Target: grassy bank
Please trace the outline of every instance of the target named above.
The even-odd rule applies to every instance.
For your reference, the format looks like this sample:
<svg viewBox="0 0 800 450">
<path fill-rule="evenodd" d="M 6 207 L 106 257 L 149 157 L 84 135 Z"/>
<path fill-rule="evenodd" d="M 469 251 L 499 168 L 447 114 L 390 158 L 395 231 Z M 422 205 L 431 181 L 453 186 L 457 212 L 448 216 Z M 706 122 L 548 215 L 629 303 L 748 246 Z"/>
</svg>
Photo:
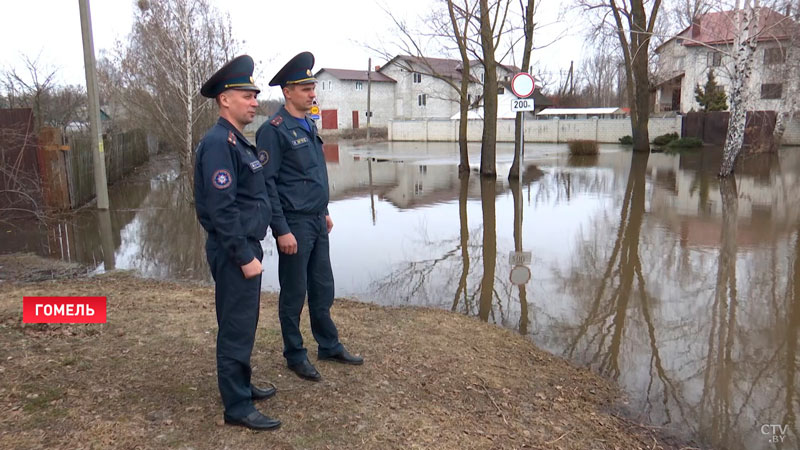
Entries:
<svg viewBox="0 0 800 450">
<path fill-rule="evenodd" d="M 654 435 L 654 430 L 636 425 L 614 414 L 618 391 L 606 380 L 537 349 L 529 340 L 509 330 L 445 311 L 417 308 L 389 308 L 338 299 L 333 311 L 344 344 L 367 359 L 364 366 L 354 367 L 316 361 L 314 344 L 309 345 L 311 359 L 323 375 L 322 383 L 308 383 L 290 373 L 283 362 L 275 294 L 263 294 L 259 328 L 253 357 L 254 379 L 262 384 L 273 381 L 279 390 L 277 397 L 258 404 L 260 409 L 284 421 L 279 431 L 260 433 L 224 425 L 216 381 L 214 356 L 216 328 L 212 286 L 141 279 L 124 272 L 86 278 L 78 268 L 66 267 L 32 278 L 24 278 L 35 264 L 29 256 L 24 270 L 14 271 L 21 263 L 5 256 L 0 263 L 0 321 L 0 405 L 6 412 L 0 419 L 0 448 L 213 448 L 348 449 L 441 448 L 641 449 L 676 448 Z M 108 323 L 100 325 L 64 325 L 22 324 L 22 296 L 101 295 L 108 296 Z M 304 336 L 310 337 L 307 314 L 303 314 Z"/>
</svg>

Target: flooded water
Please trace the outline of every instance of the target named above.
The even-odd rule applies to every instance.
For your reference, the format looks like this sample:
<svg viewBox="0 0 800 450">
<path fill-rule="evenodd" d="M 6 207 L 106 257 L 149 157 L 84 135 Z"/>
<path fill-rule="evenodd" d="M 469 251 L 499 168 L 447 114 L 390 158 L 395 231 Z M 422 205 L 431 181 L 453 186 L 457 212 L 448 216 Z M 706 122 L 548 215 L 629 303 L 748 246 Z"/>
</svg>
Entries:
<svg viewBox="0 0 800 450">
<path fill-rule="evenodd" d="M 580 159 L 569 158 L 563 145 L 528 145 L 522 184 L 504 181 L 513 148 L 501 145 L 498 161 L 499 180 L 483 181 L 474 173 L 466 180 L 458 179 L 456 145 L 447 143 L 388 143 L 356 147 L 344 143 L 326 146 L 332 200 L 329 209 L 335 224 L 330 244 L 338 294 L 384 305 L 422 305 L 456 311 L 518 331 L 546 350 L 586 366 L 617 382 L 630 398 L 628 415 L 704 445 L 734 449 L 792 449 L 800 447 L 797 419 L 800 408 L 798 371 L 800 335 L 800 148 L 743 161 L 734 179 L 718 181 L 719 155 L 714 149 L 691 155 L 634 155 L 615 146 L 602 147 L 600 156 Z M 101 271 L 112 265 L 154 277 L 210 280 L 203 250 L 204 235 L 173 168 L 159 160 L 159 175 L 116 185 L 110 192 L 112 210 L 106 218 L 87 211 L 68 223 L 1 231 L 2 251 L 30 251 L 89 264 Z M 271 236 L 265 240 L 263 289 L 277 290 L 277 257 Z M 479 163 L 478 147 L 474 147 L 471 162 Z"/>
</svg>

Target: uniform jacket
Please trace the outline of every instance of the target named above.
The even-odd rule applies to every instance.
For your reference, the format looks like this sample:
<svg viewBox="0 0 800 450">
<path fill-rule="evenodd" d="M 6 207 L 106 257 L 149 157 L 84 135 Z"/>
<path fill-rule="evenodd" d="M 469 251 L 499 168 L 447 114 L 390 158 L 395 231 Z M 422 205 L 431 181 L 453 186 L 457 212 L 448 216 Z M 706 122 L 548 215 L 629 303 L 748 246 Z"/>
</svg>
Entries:
<svg viewBox="0 0 800 450">
<path fill-rule="evenodd" d="M 317 128 L 313 120 L 306 118 L 312 131 L 307 132 L 285 108 L 281 109 L 260 127 L 256 134 L 258 154 L 265 167 L 266 183 L 273 211 L 271 226 L 276 237 L 291 232 L 286 220 L 286 215 L 310 215 L 323 213 L 327 215 L 327 207 L 329 199 L 328 175 L 322 147 L 323 141 L 318 135 Z"/>
<path fill-rule="evenodd" d="M 260 241 L 264 238 L 272 216 L 271 206 L 265 184 L 264 169 L 257 156 L 256 148 L 227 120 L 220 117 L 216 125 L 207 132 L 197 147 L 194 182 L 196 212 L 201 225 L 209 234 L 209 239 L 216 239 L 238 265 L 244 265 L 252 261 L 255 255 L 247 239 Z"/>
</svg>

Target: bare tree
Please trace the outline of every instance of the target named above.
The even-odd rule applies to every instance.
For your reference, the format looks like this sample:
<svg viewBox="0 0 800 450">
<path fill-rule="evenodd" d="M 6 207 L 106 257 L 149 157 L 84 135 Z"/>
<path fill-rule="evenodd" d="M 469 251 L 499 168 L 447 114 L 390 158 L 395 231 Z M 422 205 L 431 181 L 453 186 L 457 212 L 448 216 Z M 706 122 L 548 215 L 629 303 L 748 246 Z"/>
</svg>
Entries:
<svg viewBox="0 0 800 450">
<path fill-rule="evenodd" d="M 33 109 L 35 121 L 35 130 L 40 129 L 44 124 L 44 105 L 47 97 L 55 87 L 57 70 L 46 66 L 39 60 L 40 56 L 33 58 L 23 54 L 22 58 L 24 69 L 12 68 L 6 71 L 3 83 L 9 99 L 10 108 L 29 107 Z"/>
<path fill-rule="evenodd" d="M 133 27 L 126 46 L 118 48 L 108 63 L 101 63 L 101 82 L 105 91 L 109 91 L 124 105 L 138 124 L 156 131 L 160 138 L 180 155 L 181 168 L 191 179 L 193 151 L 203 132 L 212 124 L 215 116 L 211 103 L 200 97 L 199 87 L 218 68 L 233 57 L 237 49 L 237 41 L 233 38 L 229 17 L 223 16 L 205 0 L 169 0 L 157 1 L 139 0 Z"/>
<path fill-rule="evenodd" d="M 476 3 L 473 1 L 470 5 L 470 0 L 464 0 L 463 5 L 459 5 L 458 12 L 452 0 L 447 0 L 448 11 L 453 33 L 462 63 L 462 74 L 459 87 L 460 105 L 459 137 L 459 153 L 460 157 L 459 168 L 459 177 L 469 173 L 469 159 L 467 143 L 469 101 L 470 69 L 470 61 L 468 45 L 470 24 L 473 21 Z"/>
<path fill-rule="evenodd" d="M 649 152 L 649 139 L 648 128 L 650 109 L 650 82 L 649 65 L 650 45 L 662 0 L 578 0 L 579 7 L 591 15 L 596 24 L 592 32 L 601 35 L 612 29 L 619 42 L 623 57 L 627 82 L 626 86 L 631 112 L 631 121 L 634 151 Z M 649 14 L 645 7 L 649 4 Z"/>
<path fill-rule="evenodd" d="M 481 54 L 479 58 L 483 65 L 485 74 L 483 94 L 484 104 L 484 117 L 482 139 L 480 174 L 487 177 L 496 177 L 496 146 L 497 124 L 497 100 L 498 90 L 497 67 L 498 63 L 502 58 L 498 59 L 496 53 L 499 47 L 510 6 L 510 0 L 498 0 L 490 4 L 488 0 L 480 0 L 479 6 Z"/>
<path fill-rule="evenodd" d="M 753 69 L 754 55 L 757 45 L 759 14 L 758 6 L 760 0 L 745 0 L 745 5 L 743 10 L 736 9 L 733 15 L 736 26 L 733 46 L 734 58 L 734 64 L 730 80 L 730 93 L 729 97 L 730 109 L 730 115 L 725 142 L 723 149 L 723 159 L 719 175 L 723 177 L 732 173 L 735 161 L 743 146 L 746 117 L 746 107 L 750 94 L 747 89 Z"/>
<path fill-rule="evenodd" d="M 404 70 L 430 76 L 445 83 L 453 91 L 445 93 L 439 93 L 437 98 L 448 101 L 452 100 L 452 93 L 456 94 L 459 105 L 459 172 L 460 176 L 469 171 L 469 161 L 467 145 L 468 111 L 472 105 L 470 100 L 475 90 L 474 85 L 476 81 L 471 73 L 472 62 L 471 57 L 476 54 L 474 47 L 476 28 L 476 18 L 477 0 L 441 0 L 425 19 L 419 30 L 387 7 L 383 9 L 394 24 L 398 34 L 398 39 L 390 43 L 390 48 L 379 48 L 367 43 L 366 47 L 393 61 Z M 460 63 L 457 70 L 452 70 L 451 64 L 443 64 L 441 59 L 432 57 L 437 54 L 450 55 L 454 53 L 459 55 Z M 395 58 L 395 50 L 399 51 L 402 57 Z"/>
</svg>

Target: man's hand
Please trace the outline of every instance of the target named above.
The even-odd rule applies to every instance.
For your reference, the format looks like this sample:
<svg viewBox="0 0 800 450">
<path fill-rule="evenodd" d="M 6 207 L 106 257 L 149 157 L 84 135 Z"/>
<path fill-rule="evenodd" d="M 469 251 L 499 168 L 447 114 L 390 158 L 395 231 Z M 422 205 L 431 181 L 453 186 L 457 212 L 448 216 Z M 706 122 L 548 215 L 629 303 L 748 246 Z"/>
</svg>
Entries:
<svg viewBox="0 0 800 450">
<path fill-rule="evenodd" d="M 262 271 L 262 264 L 256 257 L 252 261 L 242 266 L 241 267 L 245 279 L 250 279 L 261 275 Z"/>
<path fill-rule="evenodd" d="M 325 216 L 327 228 L 328 233 L 330 233 L 333 227 L 333 222 L 330 216 L 328 215 Z"/>
<path fill-rule="evenodd" d="M 292 233 L 288 233 L 277 237 L 277 244 L 280 252 L 290 255 L 297 253 L 297 241 Z"/>
</svg>

